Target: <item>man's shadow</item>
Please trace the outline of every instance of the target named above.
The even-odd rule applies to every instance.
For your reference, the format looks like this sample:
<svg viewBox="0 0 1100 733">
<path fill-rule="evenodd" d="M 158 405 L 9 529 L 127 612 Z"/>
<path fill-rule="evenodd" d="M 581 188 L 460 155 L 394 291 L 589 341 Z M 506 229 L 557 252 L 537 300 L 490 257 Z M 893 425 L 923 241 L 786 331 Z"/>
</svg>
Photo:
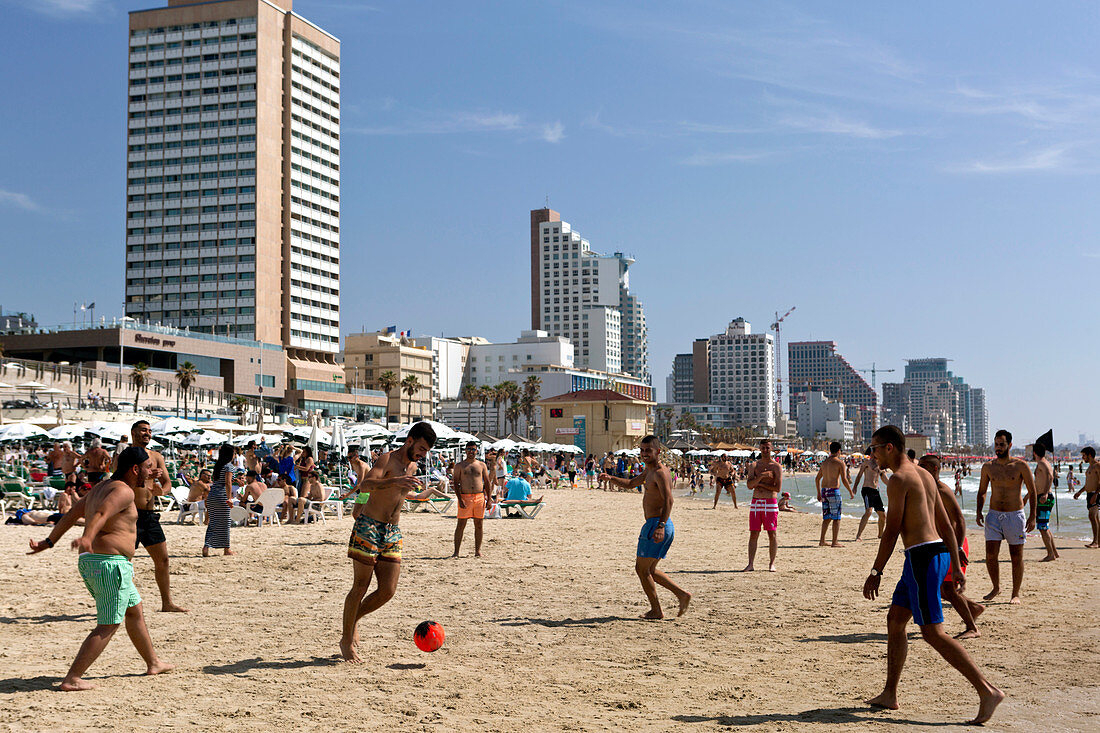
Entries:
<svg viewBox="0 0 1100 733">
<path fill-rule="evenodd" d="M 575 619 L 571 618 L 561 619 L 514 618 L 496 619 L 490 622 L 513 627 L 535 625 L 551 628 L 572 627 L 583 627 L 594 628 L 599 624 L 610 623 L 618 621 L 635 621 L 640 619 L 618 616 L 599 617 Z"/>
<path fill-rule="evenodd" d="M 83 621 L 95 619 L 95 614 L 91 613 L 86 613 L 82 614 L 63 614 L 59 615 L 47 614 L 36 616 L 0 617 L 0 624 L 21 624 L 25 623 L 42 624 L 58 622 L 74 621 Z"/>
<path fill-rule="evenodd" d="M 798 639 L 799 642 L 825 642 L 851 644 L 871 642 L 885 642 L 887 639 L 887 634 L 883 633 L 867 632 L 856 632 L 854 633 L 839 635 L 824 635 L 817 637 L 809 637 Z"/>
<path fill-rule="evenodd" d="M 676 715 L 671 719 L 681 723 L 715 723 L 722 726 L 745 726 L 787 722 L 810 723 L 851 724 L 873 722 L 915 726 L 947 727 L 957 723 L 921 721 L 873 714 L 877 711 L 881 713 L 891 712 L 868 706 L 862 707 L 820 708 L 795 713 L 752 714 L 723 716 Z"/>
<path fill-rule="evenodd" d="M 336 657 L 314 657 L 307 659 L 292 659 L 267 661 L 257 657 L 221 665 L 210 665 L 203 667 L 203 672 L 207 674 L 219 675 L 230 674 L 241 674 L 253 670 L 280 670 L 297 669 L 313 667 L 328 667 L 338 665 L 341 660 Z"/>
<path fill-rule="evenodd" d="M 19 692 L 27 692 L 45 690 L 56 690 L 62 679 L 55 676 L 38 676 L 29 678 L 10 678 L 0 680 L 0 694 L 9 694 Z"/>
</svg>

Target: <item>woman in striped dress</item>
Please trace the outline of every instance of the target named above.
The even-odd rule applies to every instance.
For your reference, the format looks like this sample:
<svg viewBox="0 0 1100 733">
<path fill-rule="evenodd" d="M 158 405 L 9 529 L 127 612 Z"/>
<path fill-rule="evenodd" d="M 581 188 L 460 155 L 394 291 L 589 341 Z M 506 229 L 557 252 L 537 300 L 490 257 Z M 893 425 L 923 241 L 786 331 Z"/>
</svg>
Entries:
<svg viewBox="0 0 1100 733">
<path fill-rule="evenodd" d="M 209 556 L 209 548 L 224 548 L 224 555 L 236 554 L 230 550 L 230 510 L 232 506 L 230 495 L 233 471 L 234 447 L 228 444 L 222 444 L 213 471 L 213 479 L 206 503 L 208 522 L 202 554 L 204 557 Z"/>
</svg>

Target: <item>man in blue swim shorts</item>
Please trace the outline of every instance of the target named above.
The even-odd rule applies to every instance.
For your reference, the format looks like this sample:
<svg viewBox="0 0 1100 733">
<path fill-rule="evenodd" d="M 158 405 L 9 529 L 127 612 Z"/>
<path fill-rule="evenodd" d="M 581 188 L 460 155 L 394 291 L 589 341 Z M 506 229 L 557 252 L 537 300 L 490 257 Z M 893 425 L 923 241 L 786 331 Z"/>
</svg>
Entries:
<svg viewBox="0 0 1100 733">
<path fill-rule="evenodd" d="M 819 545 L 826 546 L 825 538 L 828 527 L 832 522 L 832 547 L 841 547 L 838 538 L 842 504 L 839 485 L 842 483 L 849 492 L 850 498 L 854 497 L 854 491 L 848 476 L 847 465 L 838 457 L 842 444 L 834 440 L 830 445 L 830 456 L 823 461 L 815 478 L 818 499 L 822 507 L 822 521 Z"/>
<path fill-rule="evenodd" d="M 936 482 L 930 473 L 907 460 L 903 433 L 897 427 L 888 425 L 876 431 L 872 437 L 872 453 L 879 465 L 893 472 L 887 486 L 888 508 L 885 526 L 876 558 L 862 590 L 868 600 L 877 598 L 882 574 L 900 535 L 905 549 L 905 559 L 902 574 L 893 595 L 887 618 L 888 635 L 886 683 L 883 692 L 868 701 L 870 705 L 895 710 L 899 708 L 897 690 L 907 652 L 907 623 L 912 617 L 920 627 L 923 638 L 973 685 L 979 696 L 979 711 L 970 724 L 980 724 L 990 719 L 1005 695 L 989 683 L 960 643 L 944 632 L 941 599 L 941 585 L 949 567 L 957 590 L 962 591 L 966 583 L 961 568 L 957 538 L 954 531 L 947 531 L 941 538 L 936 527 L 952 527 L 942 502 Z"/>
<path fill-rule="evenodd" d="M 674 528 L 670 518 L 673 501 L 672 492 L 672 478 L 669 469 L 659 462 L 660 443 L 656 436 L 648 435 L 641 441 L 640 456 L 646 470 L 640 475 L 630 478 L 618 478 L 604 473 L 599 476 L 600 483 L 605 481 L 624 489 L 634 489 L 644 485 L 643 502 L 644 523 L 638 541 L 636 559 L 636 571 L 651 608 L 642 618 L 654 620 L 664 618 L 656 590 L 657 584 L 670 590 L 678 600 L 678 617 L 687 611 L 692 595 L 674 583 L 664 572 L 657 569 L 657 563 L 665 557 L 674 537 Z"/>
</svg>

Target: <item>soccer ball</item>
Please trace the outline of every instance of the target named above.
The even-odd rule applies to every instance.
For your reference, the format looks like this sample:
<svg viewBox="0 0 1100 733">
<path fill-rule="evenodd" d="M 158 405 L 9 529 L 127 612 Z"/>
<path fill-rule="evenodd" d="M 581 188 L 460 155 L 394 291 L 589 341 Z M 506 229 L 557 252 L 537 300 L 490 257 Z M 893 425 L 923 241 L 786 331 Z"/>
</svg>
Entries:
<svg viewBox="0 0 1100 733">
<path fill-rule="evenodd" d="M 425 652 L 433 652 L 439 649 L 443 645 L 445 636 L 443 627 L 435 621 L 424 621 L 417 626 L 414 632 L 414 642 L 419 649 Z"/>
</svg>

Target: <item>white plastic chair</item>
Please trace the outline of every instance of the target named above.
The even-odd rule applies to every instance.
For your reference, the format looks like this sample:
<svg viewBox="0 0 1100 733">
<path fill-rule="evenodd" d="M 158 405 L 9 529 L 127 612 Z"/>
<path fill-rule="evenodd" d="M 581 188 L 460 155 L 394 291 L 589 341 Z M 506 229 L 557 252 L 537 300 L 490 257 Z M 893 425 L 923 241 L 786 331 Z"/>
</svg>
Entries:
<svg viewBox="0 0 1100 733">
<path fill-rule="evenodd" d="M 177 523 L 181 525 L 186 517 L 195 517 L 195 523 L 205 520 L 205 509 L 201 506 L 199 506 L 200 502 L 188 502 L 187 499 L 189 493 L 189 489 L 185 487 L 174 487 L 171 492 L 174 499 L 179 508 Z"/>
<path fill-rule="evenodd" d="M 340 487 L 334 485 L 329 491 L 327 498 L 320 503 L 320 509 L 322 513 L 326 510 L 334 510 L 337 518 L 342 520 L 344 511 L 344 502 L 339 499 L 339 491 Z"/>
<path fill-rule="evenodd" d="M 261 512 L 257 512 L 249 508 L 249 514 L 250 518 L 256 518 L 258 526 L 262 526 L 266 518 L 270 524 L 281 524 L 278 507 L 284 500 L 284 491 L 279 488 L 269 488 L 259 497 L 259 502 L 262 506 Z"/>
</svg>

